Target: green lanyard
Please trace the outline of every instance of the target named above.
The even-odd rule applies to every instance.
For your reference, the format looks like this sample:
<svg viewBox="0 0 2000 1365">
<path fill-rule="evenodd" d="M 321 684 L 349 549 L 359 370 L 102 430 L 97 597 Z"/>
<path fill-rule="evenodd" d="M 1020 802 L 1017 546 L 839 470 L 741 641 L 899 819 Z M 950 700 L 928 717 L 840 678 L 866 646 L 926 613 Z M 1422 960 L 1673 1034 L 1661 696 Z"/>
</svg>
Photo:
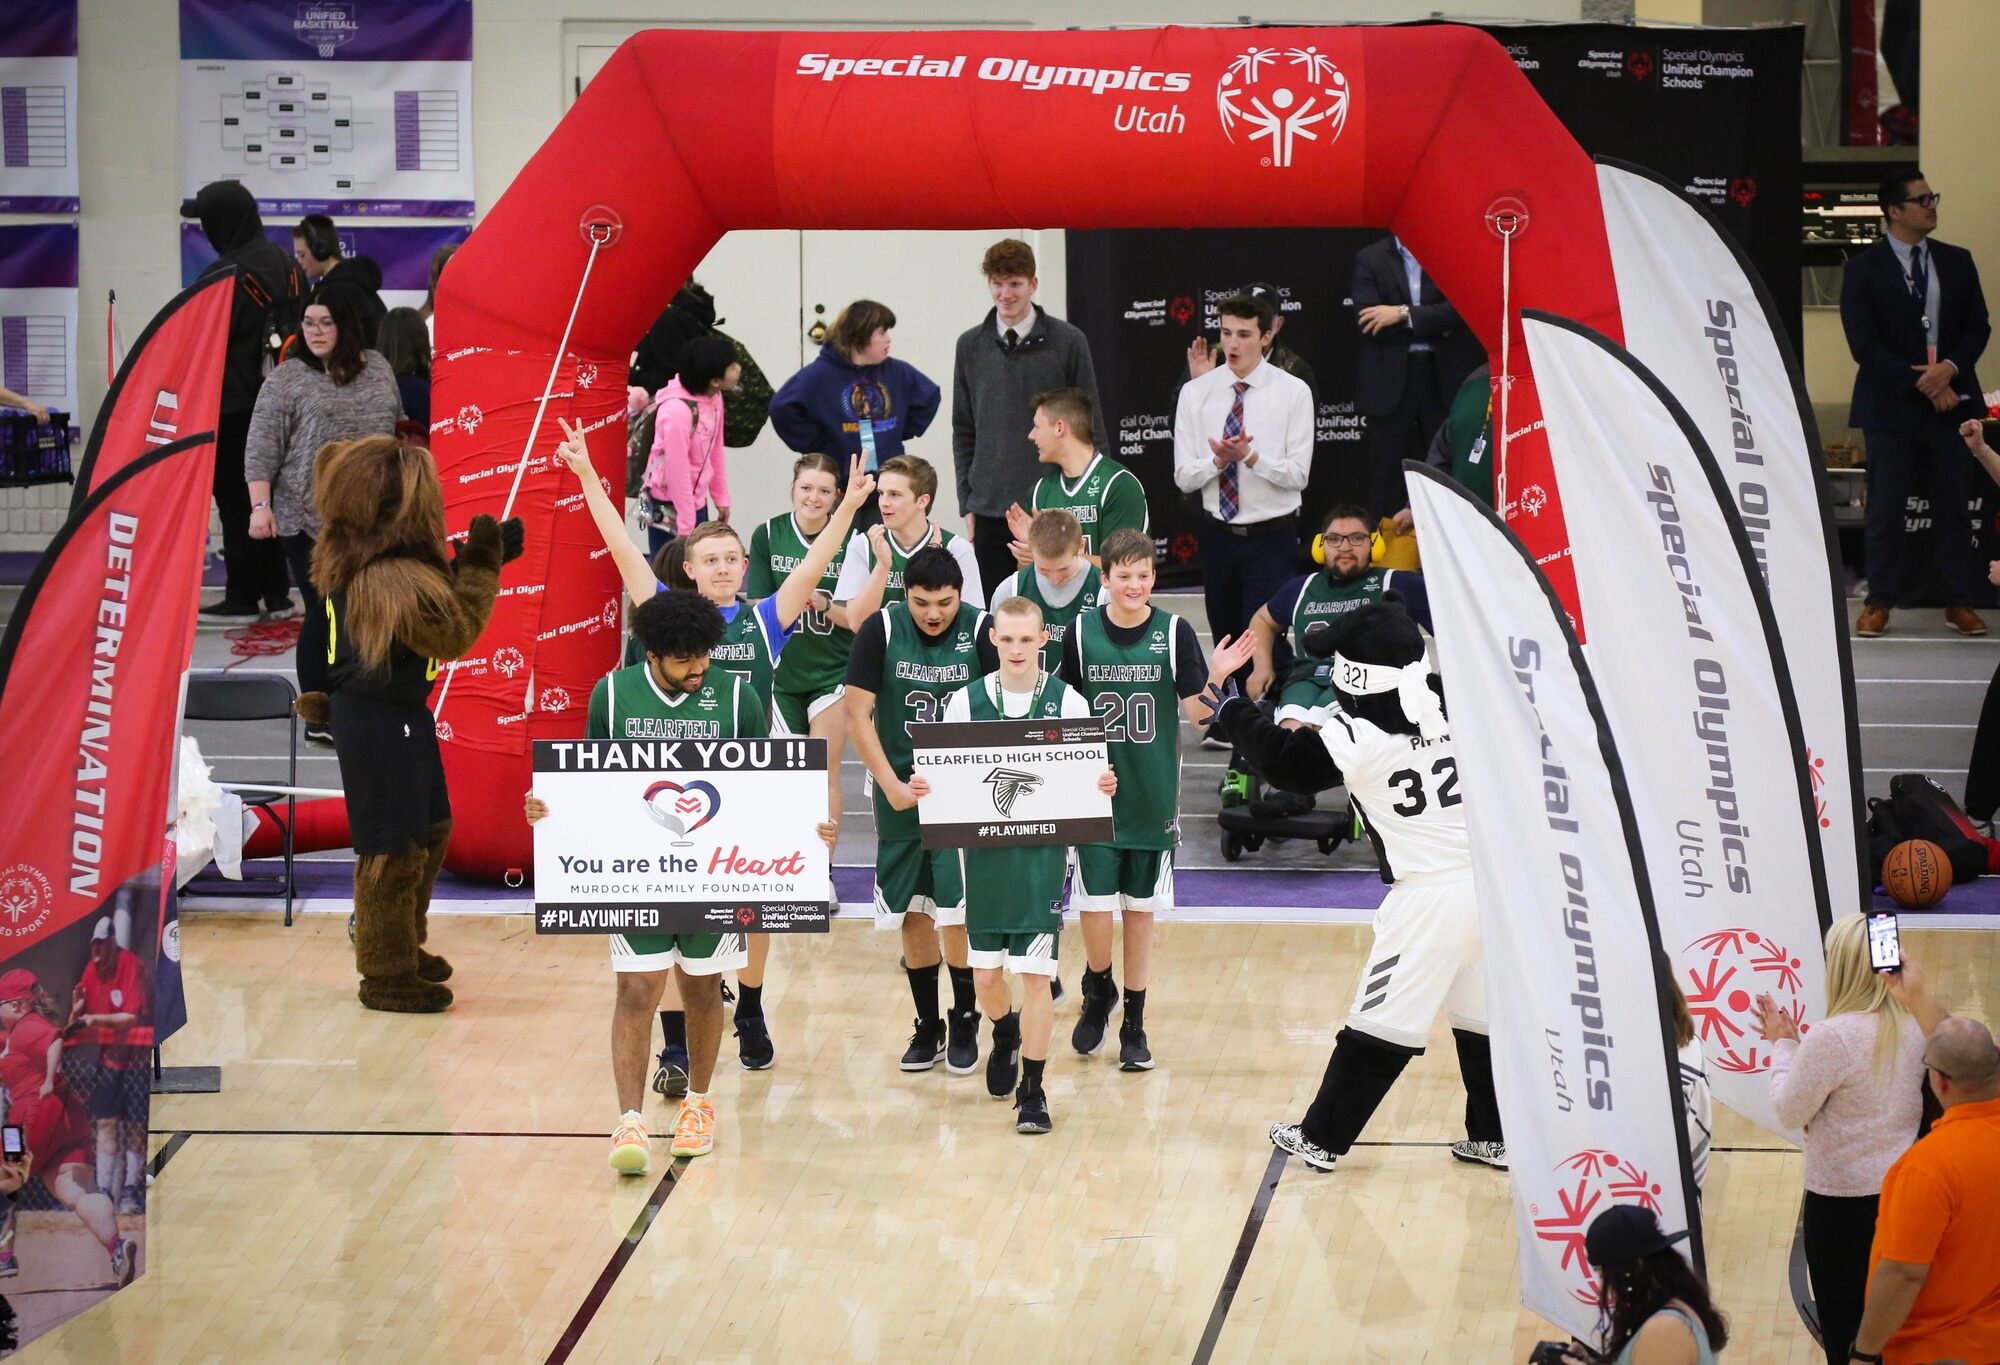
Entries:
<svg viewBox="0 0 2000 1365">
<path fill-rule="evenodd" d="M 1036 686 L 1030 696 L 1030 701 L 1023 718 L 1032 718 L 1039 704 L 1049 676 L 1046 670 L 1038 670 Z M 991 677 L 992 686 L 990 695 L 993 706 L 1002 718 L 1007 718 L 1003 700 L 1003 690 L 997 670 Z"/>
</svg>

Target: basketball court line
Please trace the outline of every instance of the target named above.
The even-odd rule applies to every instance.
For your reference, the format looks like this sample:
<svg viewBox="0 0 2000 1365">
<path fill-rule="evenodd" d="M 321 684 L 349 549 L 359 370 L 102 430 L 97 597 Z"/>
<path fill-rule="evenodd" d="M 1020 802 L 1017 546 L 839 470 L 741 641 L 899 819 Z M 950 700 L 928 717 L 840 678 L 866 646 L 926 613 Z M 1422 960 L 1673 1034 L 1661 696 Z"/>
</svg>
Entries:
<svg viewBox="0 0 2000 1365">
<path fill-rule="evenodd" d="M 1268 1212 L 1269 1204 L 1283 1173 L 1289 1153 L 1275 1146 L 1256 1195 L 1253 1201 L 1237 1245 L 1232 1255 L 1202 1337 L 1193 1356 L 1193 1365 L 1209 1365 Z"/>
<path fill-rule="evenodd" d="M 643 1238 L 678 1184 L 680 1175 L 688 1163 L 689 1157 L 671 1161 L 648 1201 L 617 1248 L 545 1361 L 545 1365 L 559 1365 L 568 1360 Z"/>
<path fill-rule="evenodd" d="M 149 1174 L 153 1177 L 158 1177 L 168 1164 L 193 1135 L 191 1131 L 174 1131 L 168 1137 L 167 1141 L 149 1164 Z"/>
</svg>

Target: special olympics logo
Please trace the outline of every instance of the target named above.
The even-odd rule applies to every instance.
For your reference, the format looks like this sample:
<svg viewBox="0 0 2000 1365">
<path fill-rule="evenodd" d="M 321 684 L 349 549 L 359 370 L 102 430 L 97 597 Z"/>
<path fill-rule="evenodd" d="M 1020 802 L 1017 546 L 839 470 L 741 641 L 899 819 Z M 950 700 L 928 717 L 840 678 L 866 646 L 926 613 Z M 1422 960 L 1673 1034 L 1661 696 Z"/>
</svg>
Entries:
<svg viewBox="0 0 2000 1365">
<path fill-rule="evenodd" d="M 1706 958 L 1704 965 L 1690 968 L 1683 988 L 1708 1063 L 1725 1072 L 1744 1074 L 1766 1072 L 1771 1064 L 1770 1052 L 1757 1032 L 1753 1007 L 1758 994 L 1770 994 L 1779 1009 L 1792 1017 L 1802 1034 L 1807 1032 L 1800 957 L 1763 935 L 1748 929 L 1726 929 L 1707 934 L 1688 945 L 1687 954 Z"/>
<path fill-rule="evenodd" d="M 1174 297 L 1169 307 L 1170 313 L 1178 325 L 1185 326 L 1192 320 L 1194 313 L 1194 303 L 1191 297 L 1183 295 Z"/>
<path fill-rule="evenodd" d="M 619 604 L 615 598 L 605 603 L 599 614 L 599 620 L 604 627 L 614 629 L 618 626 L 619 614 Z"/>
<path fill-rule="evenodd" d="M 315 47 L 320 59 L 331 59 L 337 47 L 357 36 L 356 7 L 352 0 L 314 0 L 297 6 L 293 29 L 300 41 Z"/>
<path fill-rule="evenodd" d="M 559 713 L 571 709 L 572 703 L 570 695 L 565 688 L 558 686 L 543 689 L 538 700 L 538 707 L 541 711 L 549 713 Z"/>
<path fill-rule="evenodd" d="M 1659 1214 L 1661 1187 L 1639 1165 L 1605 1149 L 1585 1149 L 1556 1164 L 1558 1210 L 1546 1217 L 1537 1202 L 1529 1205 L 1538 1240 L 1561 1247 L 1559 1268 L 1569 1282 L 1569 1293 L 1581 1304 L 1594 1309 L 1602 1305 L 1602 1290 L 1587 1260 L 1585 1241 L 1588 1225 L 1607 1206 L 1620 1203 L 1633 1204 Z"/>
<path fill-rule="evenodd" d="M 1639 81 L 1644 81 L 1652 75 L 1654 68 L 1654 62 L 1651 54 L 1645 51 L 1633 51 L 1628 54 L 1625 61 L 1625 69 L 1632 78 Z"/>
<path fill-rule="evenodd" d="M 438 719 L 435 723 L 435 733 L 438 741 L 448 743 L 453 741 L 455 734 L 451 723 Z"/>
<path fill-rule="evenodd" d="M 1329 146 L 1341 136 L 1350 105 L 1351 92 L 1347 79 L 1332 60 L 1312 46 L 1300 48 L 1250 48 L 1231 62 L 1216 86 L 1217 111 L 1225 136 L 1233 143 L 1237 123 L 1249 126 L 1248 142 L 1266 141 L 1269 153 L 1259 164 L 1281 169 L 1292 165 L 1297 140 L 1324 141 Z"/>
<path fill-rule="evenodd" d="M 1522 489 L 1519 502 L 1523 511 L 1530 516 L 1539 516 L 1547 505 L 1548 497 L 1546 489 L 1538 484 L 1530 484 Z"/>
<path fill-rule="evenodd" d="M 1821 794 L 1827 780 L 1825 772 L 1825 760 L 1819 756 L 1808 746 L 1806 750 L 1807 770 L 1817 823 L 1820 828 L 1830 828 L 1832 821 L 1828 800 Z"/>
<path fill-rule="evenodd" d="M 588 389 L 595 386 L 599 373 L 598 367 L 595 363 L 585 362 L 579 364 L 575 373 L 575 382 L 578 388 Z"/>
<path fill-rule="evenodd" d="M 0 937 L 23 936 L 34 933 L 46 920 L 53 906 L 53 890 L 46 876 L 35 866 L 17 862 L 0 871 Z"/>
<path fill-rule="evenodd" d="M 1169 544 L 1169 552 L 1176 563 L 1186 563 L 1192 560 L 1198 552 L 1198 540 L 1193 534 L 1184 532 L 1174 535 Z"/>
<path fill-rule="evenodd" d="M 459 411 L 454 423 L 462 433 L 469 436 L 476 432 L 485 419 L 481 409 L 475 405 L 464 405 Z"/>
<path fill-rule="evenodd" d="M 684 837 L 712 820 L 719 811 L 721 798 L 716 788 L 705 780 L 682 784 L 663 779 L 652 783 L 645 791 L 643 799 L 649 817 L 675 835 Z"/>
<path fill-rule="evenodd" d="M 1728 193 L 1730 200 L 1740 208 L 1747 208 L 1757 198 L 1758 188 L 1756 180 L 1750 177 L 1737 177 L 1731 180 Z"/>
<path fill-rule="evenodd" d="M 754 908 L 746 906 L 738 909 L 736 913 L 737 922 L 746 927 L 755 923 L 756 915 Z"/>
<path fill-rule="evenodd" d="M 517 648 L 509 646 L 496 650 L 492 657 L 493 666 L 506 677 L 510 679 L 525 666 L 525 658 Z"/>
</svg>

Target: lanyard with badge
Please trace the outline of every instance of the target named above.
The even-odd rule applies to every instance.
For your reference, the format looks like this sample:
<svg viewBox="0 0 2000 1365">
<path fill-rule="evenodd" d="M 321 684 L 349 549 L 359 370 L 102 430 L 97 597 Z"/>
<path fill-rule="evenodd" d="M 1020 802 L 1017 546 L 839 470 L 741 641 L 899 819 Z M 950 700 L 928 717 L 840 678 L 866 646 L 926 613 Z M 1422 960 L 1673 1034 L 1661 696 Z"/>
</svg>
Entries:
<svg viewBox="0 0 2000 1365">
<path fill-rule="evenodd" d="M 1021 718 L 1033 718 L 1039 706 L 1049 675 L 1046 670 L 1038 670 L 1036 685 L 1030 695 L 1028 705 Z M 1003 696 L 1003 690 L 998 673 L 990 675 L 991 684 L 990 697 L 996 713 L 1003 717 L 1007 717 Z"/>
</svg>

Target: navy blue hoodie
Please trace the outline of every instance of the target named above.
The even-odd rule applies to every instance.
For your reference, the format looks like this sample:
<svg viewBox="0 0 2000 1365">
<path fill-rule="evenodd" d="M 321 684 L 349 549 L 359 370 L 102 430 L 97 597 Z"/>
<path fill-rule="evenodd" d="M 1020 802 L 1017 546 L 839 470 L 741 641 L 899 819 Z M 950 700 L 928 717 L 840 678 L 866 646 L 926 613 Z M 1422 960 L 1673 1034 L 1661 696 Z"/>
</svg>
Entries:
<svg viewBox="0 0 2000 1365">
<path fill-rule="evenodd" d="M 858 422 L 864 415 L 872 421 L 877 464 L 903 453 L 905 442 L 918 438 L 929 428 L 941 405 L 940 387 L 913 366 L 894 357 L 878 365 L 856 366 L 830 342 L 822 346 L 818 358 L 789 378 L 773 397 L 770 407 L 771 425 L 788 448 L 801 453 L 825 453 L 843 465 L 861 450 Z"/>
</svg>

